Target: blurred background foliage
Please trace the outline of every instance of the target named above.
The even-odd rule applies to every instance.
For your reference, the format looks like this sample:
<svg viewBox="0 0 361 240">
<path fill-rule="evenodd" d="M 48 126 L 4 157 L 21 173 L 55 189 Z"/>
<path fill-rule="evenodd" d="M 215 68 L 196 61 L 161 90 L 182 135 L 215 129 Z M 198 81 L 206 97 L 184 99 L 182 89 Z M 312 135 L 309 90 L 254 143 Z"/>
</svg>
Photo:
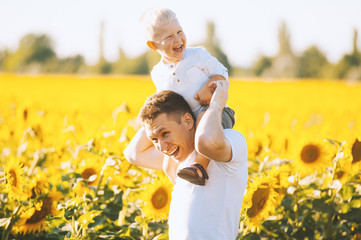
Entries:
<svg viewBox="0 0 361 240">
<path fill-rule="evenodd" d="M 267 79 L 278 78 L 312 78 L 361 80 L 361 53 L 357 47 L 358 35 L 357 30 L 354 31 L 353 44 L 353 52 L 347 53 L 336 63 L 330 63 L 324 53 L 316 46 L 311 46 L 300 53 L 296 53 L 292 50 L 291 37 L 286 23 L 284 22 L 279 26 L 278 33 L 279 52 L 274 56 L 270 56 L 260 55 L 254 63 L 252 67 L 247 68 L 232 65 L 223 51 L 216 36 L 215 24 L 212 22 L 207 22 L 207 36 L 205 40 L 197 45 L 202 45 L 214 56 L 228 68 L 231 76 L 236 77 L 259 77 Z M 156 52 L 148 51 L 136 57 L 132 58 L 128 57 L 120 47 L 117 61 L 110 62 L 105 59 L 103 51 L 103 47 L 104 23 L 100 23 L 99 47 L 100 55 L 98 62 L 93 65 L 87 64 L 83 56 L 78 54 L 78 55 L 62 58 L 58 57 L 54 49 L 54 41 L 50 36 L 43 34 L 28 34 L 21 39 L 17 49 L 13 52 L 8 49 L 0 49 L 0 72 L 27 73 L 95 74 L 139 74 L 144 75 L 149 74 L 153 66 L 158 62 L 160 57 Z"/>
</svg>

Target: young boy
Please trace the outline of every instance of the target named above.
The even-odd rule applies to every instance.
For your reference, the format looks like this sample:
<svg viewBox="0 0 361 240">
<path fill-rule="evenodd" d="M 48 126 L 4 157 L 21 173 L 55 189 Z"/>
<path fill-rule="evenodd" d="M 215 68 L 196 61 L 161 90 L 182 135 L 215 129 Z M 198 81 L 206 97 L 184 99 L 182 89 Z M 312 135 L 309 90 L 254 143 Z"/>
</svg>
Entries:
<svg viewBox="0 0 361 240">
<path fill-rule="evenodd" d="M 203 47 L 186 48 L 186 37 L 180 25 L 174 12 L 167 8 L 161 9 L 153 8 L 148 10 L 141 16 L 141 22 L 145 28 L 147 40 L 147 46 L 152 50 L 156 51 L 161 55 L 161 59 L 159 63 L 155 65 L 151 73 L 152 79 L 158 91 L 165 90 L 172 90 L 183 96 L 190 106 L 197 120 L 197 124 L 208 106 L 214 90 L 212 86 L 211 82 L 217 80 L 228 80 L 228 71 L 216 58 L 211 56 Z M 206 170 L 210 160 L 197 153 L 195 163 L 188 167 L 176 170 L 178 165 L 170 156 L 163 162 L 163 168 L 166 174 L 172 179 L 172 173 L 177 171 L 178 176 L 191 182 L 198 185 L 204 185 L 208 175 Z M 223 109 L 222 118 L 222 124 L 224 128 L 232 128 L 234 124 L 234 111 L 227 107 Z"/>
</svg>

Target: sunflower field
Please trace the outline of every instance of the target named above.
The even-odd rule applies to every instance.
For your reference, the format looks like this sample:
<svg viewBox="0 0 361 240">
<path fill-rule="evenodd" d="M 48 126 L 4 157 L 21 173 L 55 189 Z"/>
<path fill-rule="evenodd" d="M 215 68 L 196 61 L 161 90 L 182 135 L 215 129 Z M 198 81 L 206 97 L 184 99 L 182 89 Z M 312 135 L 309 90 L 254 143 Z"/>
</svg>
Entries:
<svg viewBox="0 0 361 240">
<path fill-rule="evenodd" d="M 162 172 L 141 168 L 127 163 L 122 152 L 139 128 L 136 117 L 147 96 L 154 93 L 155 89 L 149 77 L 137 76 L 30 76 L 2 74 L 0 80 L 0 233 L 2 240 L 23 239 L 167 239 L 167 218 L 171 197 L 172 185 Z M 249 180 L 242 207 L 238 239 L 361 239 L 361 84 L 330 80 L 295 80 L 263 81 L 259 79 L 231 79 L 228 105 L 235 110 L 236 123 L 234 129 L 238 130 L 246 137 L 248 149 Z"/>
</svg>

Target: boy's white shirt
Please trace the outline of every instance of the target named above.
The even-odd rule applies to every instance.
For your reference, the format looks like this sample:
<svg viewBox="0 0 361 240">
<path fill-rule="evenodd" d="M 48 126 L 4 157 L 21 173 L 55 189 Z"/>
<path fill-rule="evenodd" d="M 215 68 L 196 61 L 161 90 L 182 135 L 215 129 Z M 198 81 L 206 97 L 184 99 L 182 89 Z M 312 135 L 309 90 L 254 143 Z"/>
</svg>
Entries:
<svg viewBox="0 0 361 240">
<path fill-rule="evenodd" d="M 157 92 L 164 90 L 172 90 L 183 96 L 190 106 L 196 117 L 201 111 L 202 107 L 198 101 L 193 98 L 197 92 L 209 79 L 213 75 L 221 75 L 228 81 L 228 70 L 214 57 L 207 52 L 204 47 L 190 47 L 185 50 L 184 58 L 175 66 L 172 64 L 164 64 L 162 58 L 157 65 L 155 65 L 151 73 L 152 80 L 157 88 Z"/>
<path fill-rule="evenodd" d="M 247 155 L 247 148 L 245 139 L 243 135 L 237 131 L 232 129 L 225 129 L 225 136 L 230 143 L 232 150 L 232 159 L 228 162 L 224 162 L 210 161 L 207 171 L 211 177 L 207 182 L 205 186 L 198 186 L 180 178 L 176 178 L 176 183 L 173 189 L 169 218 L 169 240 L 232 240 L 236 239 L 239 227 L 240 215 L 241 206 L 247 183 L 248 178 Z M 179 165 L 179 168 L 186 166 L 195 159 L 195 151 L 186 158 L 186 160 Z"/>
</svg>

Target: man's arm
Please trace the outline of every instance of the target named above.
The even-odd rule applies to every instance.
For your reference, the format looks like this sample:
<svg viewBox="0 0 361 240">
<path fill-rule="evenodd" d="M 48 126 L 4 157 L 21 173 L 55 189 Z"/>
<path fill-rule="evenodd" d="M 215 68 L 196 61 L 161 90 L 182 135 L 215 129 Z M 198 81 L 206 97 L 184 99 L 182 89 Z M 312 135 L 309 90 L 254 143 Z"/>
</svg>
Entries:
<svg viewBox="0 0 361 240">
<path fill-rule="evenodd" d="M 196 131 L 195 142 L 196 151 L 208 158 L 217 161 L 226 162 L 232 160 L 232 150 L 231 146 L 229 142 L 225 137 L 224 130 L 222 126 L 222 112 L 228 98 L 229 81 L 212 81 L 211 86 L 215 88 L 209 107 L 205 113 L 200 121 Z"/>
<path fill-rule="evenodd" d="M 158 151 L 156 149 L 151 141 L 147 137 L 143 126 L 136 134 L 131 141 L 127 147 L 123 152 L 125 157 L 130 163 L 143 167 L 154 169 L 163 170 L 163 163 L 164 155 Z"/>
</svg>

